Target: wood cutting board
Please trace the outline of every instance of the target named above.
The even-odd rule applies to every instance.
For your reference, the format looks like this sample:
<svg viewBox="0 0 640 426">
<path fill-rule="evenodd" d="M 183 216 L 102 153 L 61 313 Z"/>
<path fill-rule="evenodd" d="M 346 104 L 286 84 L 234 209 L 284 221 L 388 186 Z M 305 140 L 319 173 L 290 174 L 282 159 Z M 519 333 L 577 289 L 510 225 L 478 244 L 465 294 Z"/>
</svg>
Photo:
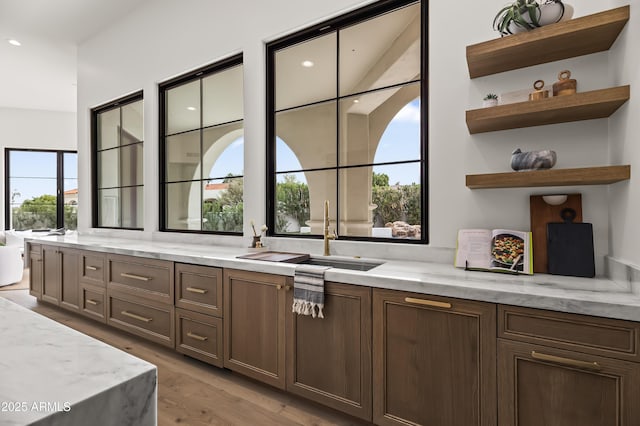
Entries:
<svg viewBox="0 0 640 426">
<path fill-rule="evenodd" d="M 309 254 L 294 253 L 273 251 L 266 251 L 260 252 L 250 253 L 245 255 L 237 256 L 237 258 L 246 259 L 276 262 L 295 263 L 299 263 L 306 260 L 310 258 Z"/>
<path fill-rule="evenodd" d="M 561 211 L 566 208 L 571 208 L 576 212 L 575 223 L 582 222 L 581 194 L 569 194 L 565 203 L 558 205 L 549 205 L 542 199 L 543 195 L 534 195 L 530 196 L 530 228 L 532 233 L 533 255 L 533 267 L 534 273 L 548 273 L 547 234 L 547 223 L 553 223 L 562 222 Z"/>
</svg>

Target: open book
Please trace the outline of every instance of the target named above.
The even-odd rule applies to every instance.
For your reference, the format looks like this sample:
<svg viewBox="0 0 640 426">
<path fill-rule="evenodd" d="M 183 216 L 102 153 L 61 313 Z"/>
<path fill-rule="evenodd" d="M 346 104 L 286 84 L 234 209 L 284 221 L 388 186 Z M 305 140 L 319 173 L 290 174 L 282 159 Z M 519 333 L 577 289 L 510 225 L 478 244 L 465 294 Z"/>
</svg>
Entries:
<svg viewBox="0 0 640 426">
<path fill-rule="evenodd" d="M 501 229 L 488 230 L 482 229 L 461 229 L 458 233 L 457 246 L 454 265 L 461 268 L 525 274 L 533 274 L 533 260 L 531 232 L 525 232 Z"/>
</svg>

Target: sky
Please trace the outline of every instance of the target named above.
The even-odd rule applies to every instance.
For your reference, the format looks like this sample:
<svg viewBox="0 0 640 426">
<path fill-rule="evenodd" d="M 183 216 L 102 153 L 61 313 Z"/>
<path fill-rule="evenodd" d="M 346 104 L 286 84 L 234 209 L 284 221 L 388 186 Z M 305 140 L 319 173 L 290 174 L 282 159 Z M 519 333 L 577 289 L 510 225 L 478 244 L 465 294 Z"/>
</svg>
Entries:
<svg viewBox="0 0 640 426">
<path fill-rule="evenodd" d="M 9 193 L 13 200 L 14 205 L 20 205 L 23 201 L 47 194 L 55 195 L 56 191 L 57 161 L 57 154 L 53 152 L 31 151 L 10 151 L 10 173 Z M 77 189 L 77 153 L 64 153 L 64 174 L 65 178 L 64 187 L 65 191 L 71 189 Z"/>
</svg>

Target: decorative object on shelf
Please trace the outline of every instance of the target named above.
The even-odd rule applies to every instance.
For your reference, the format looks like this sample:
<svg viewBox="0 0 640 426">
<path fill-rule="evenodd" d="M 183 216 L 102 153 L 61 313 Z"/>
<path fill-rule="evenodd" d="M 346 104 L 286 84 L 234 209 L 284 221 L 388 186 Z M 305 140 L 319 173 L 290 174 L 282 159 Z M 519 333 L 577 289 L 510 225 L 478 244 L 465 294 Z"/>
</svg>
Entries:
<svg viewBox="0 0 640 426">
<path fill-rule="evenodd" d="M 555 151 L 549 150 L 541 150 L 537 151 L 523 152 L 518 148 L 512 152 L 511 163 L 511 169 L 518 171 L 525 171 L 547 169 L 552 168 L 556 163 L 557 157 Z"/>
<path fill-rule="evenodd" d="M 571 5 L 564 3 L 560 0 L 548 0 L 540 5 L 540 16 L 538 20 L 540 26 L 544 26 L 562 21 L 566 21 L 571 19 L 574 11 Z"/>
<path fill-rule="evenodd" d="M 490 93 L 483 98 L 483 107 L 488 107 L 497 106 L 498 104 L 498 97 L 496 94 Z"/>
<path fill-rule="evenodd" d="M 250 223 L 253 233 L 252 240 L 252 244 L 249 248 L 262 248 L 262 242 L 261 240 L 262 236 L 268 229 L 266 225 L 262 225 L 260 234 L 257 233 L 253 219 L 252 221 L 251 219 Z"/>
<path fill-rule="evenodd" d="M 533 85 L 534 89 L 536 89 L 535 91 L 529 94 L 529 100 L 537 100 L 541 99 L 548 98 L 549 92 L 549 91 L 543 88 L 545 84 L 543 80 L 536 80 Z"/>
<path fill-rule="evenodd" d="M 541 4 L 538 0 L 516 0 L 516 1 L 502 8 L 494 18 L 493 24 L 493 28 L 503 36 L 531 30 L 546 25 L 570 19 L 573 13 L 573 8 L 567 6 L 560 0 L 548 0 Z"/>
<path fill-rule="evenodd" d="M 544 195 L 543 194 L 542 199 L 545 203 L 549 205 L 554 206 L 560 205 L 566 202 L 568 198 L 568 194 L 555 194 L 553 195 Z"/>
<path fill-rule="evenodd" d="M 574 79 L 570 79 L 572 73 L 568 70 L 562 70 L 558 75 L 559 81 L 553 84 L 553 96 L 558 96 L 571 95 L 576 93 L 577 89 L 577 81 Z"/>
</svg>

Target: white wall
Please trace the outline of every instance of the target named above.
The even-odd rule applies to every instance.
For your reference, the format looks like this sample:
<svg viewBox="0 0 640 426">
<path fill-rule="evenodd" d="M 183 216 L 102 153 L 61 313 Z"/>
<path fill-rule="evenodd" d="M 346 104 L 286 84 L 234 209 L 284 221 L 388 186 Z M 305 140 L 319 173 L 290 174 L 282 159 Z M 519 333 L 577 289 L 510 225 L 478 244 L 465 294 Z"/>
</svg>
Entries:
<svg viewBox="0 0 640 426">
<path fill-rule="evenodd" d="M 73 150 L 77 150 L 77 133 L 76 112 L 69 112 L 49 111 L 11 108 L 0 108 L 0 148 L 2 160 L 0 164 L 0 174 L 3 178 L 0 184 L 0 227 L 4 229 L 5 198 L 4 177 L 4 162 L 5 148 L 21 148 Z M 87 167 L 86 173 L 90 172 Z"/>
<path fill-rule="evenodd" d="M 465 174 L 509 171 L 510 152 L 518 147 L 527 150 L 550 148 L 558 152 L 557 168 L 607 165 L 620 149 L 609 151 L 608 119 L 603 119 L 473 135 L 469 135 L 465 122 L 465 110 L 480 107 L 483 94 L 529 88 L 540 77 L 550 84 L 556 81 L 559 70 L 569 69 L 578 81 L 578 91 L 584 91 L 628 83 L 635 69 L 626 69 L 623 76 L 609 71 L 623 64 L 607 52 L 527 68 L 470 80 L 465 57 L 465 46 L 497 37 L 490 25 L 495 14 L 503 5 L 504 0 L 489 0 L 482 2 L 431 1 L 429 13 L 429 219 L 430 247 L 455 247 L 456 229 L 470 227 L 501 227 L 529 229 L 529 198 L 530 194 L 582 192 L 584 220 L 594 224 L 598 270 L 611 245 L 624 253 L 631 252 L 630 245 L 609 234 L 608 186 L 570 188 L 479 190 L 471 191 L 465 187 Z M 265 42 L 368 3 L 354 0 L 299 1 L 279 0 L 264 2 L 241 0 L 230 2 L 156 0 L 145 4 L 116 25 L 79 47 L 78 104 L 79 160 L 88 164 L 90 159 L 89 108 L 140 89 L 145 89 L 145 230 L 140 237 L 184 239 L 181 235 L 157 235 L 158 223 L 158 114 L 157 83 L 179 74 L 238 52 L 244 52 L 245 158 L 245 224 L 252 218 L 258 223 L 264 222 L 265 84 Z M 427 257 L 430 249 L 377 243 L 380 252 L 373 251 L 369 242 L 366 253 L 381 253 L 392 247 L 396 253 L 418 259 Z M 577 3 L 575 17 L 611 8 L 611 0 L 598 0 Z M 90 205 L 89 170 L 82 170 L 80 178 L 80 205 Z M 350 244 L 337 240 L 334 245 L 338 252 L 362 254 L 366 243 Z M 90 211 L 84 208 L 79 219 L 80 230 L 89 231 Z M 637 65 L 637 56 L 628 47 L 623 56 Z M 617 195 L 617 204 L 629 202 L 628 193 Z M 203 236 L 200 240 L 242 243 Z M 612 192 L 624 192 L 624 188 L 615 187 Z M 621 117 L 629 112 L 619 111 Z"/>
<path fill-rule="evenodd" d="M 613 7 L 631 4 L 631 16 L 626 28 L 611 50 L 611 63 L 610 72 L 616 85 L 631 84 L 631 99 L 610 119 L 609 124 L 611 145 L 610 149 L 611 163 L 616 164 L 631 164 L 631 179 L 627 182 L 610 186 L 609 222 L 610 226 L 610 255 L 618 259 L 640 266 L 640 189 L 640 145 L 639 141 L 640 125 L 640 61 L 637 42 L 640 38 L 640 1 L 636 0 L 626 1 L 614 0 Z"/>
</svg>

